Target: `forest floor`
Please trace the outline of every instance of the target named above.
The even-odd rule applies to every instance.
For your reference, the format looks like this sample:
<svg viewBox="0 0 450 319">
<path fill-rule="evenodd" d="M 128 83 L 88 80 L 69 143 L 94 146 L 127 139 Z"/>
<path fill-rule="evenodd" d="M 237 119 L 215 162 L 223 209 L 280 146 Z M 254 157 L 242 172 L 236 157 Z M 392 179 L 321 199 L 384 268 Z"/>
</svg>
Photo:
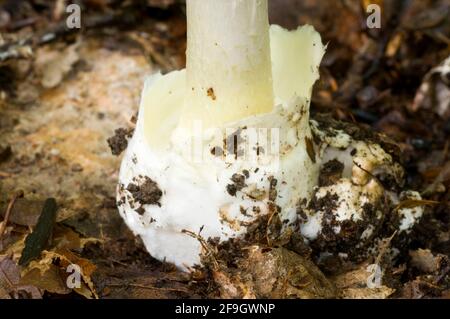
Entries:
<svg viewBox="0 0 450 319">
<path fill-rule="evenodd" d="M 28 0 L 0 0 L 0 216 L 9 215 L 0 233 L 0 298 L 68 298 L 203 298 L 212 296 L 210 284 L 200 275 L 194 276 L 179 272 L 171 265 L 159 262 L 150 257 L 141 243 L 125 226 L 116 209 L 115 192 L 121 158 L 112 155 L 106 140 L 120 127 L 133 127 L 132 118 L 136 113 L 144 80 L 150 74 L 184 68 L 186 27 L 183 4 L 173 0 L 123 1 L 83 0 L 82 30 L 73 32 L 64 28 L 66 15 L 62 1 Z M 437 69 L 450 55 L 450 1 L 406 0 L 390 1 L 350 1 L 272 0 L 271 21 L 292 29 L 300 24 L 313 24 L 329 47 L 321 68 L 321 80 L 315 87 L 312 106 L 313 113 L 331 113 L 336 119 L 359 123 L 391 137 L 400 145 L 407 174 L 407 187 L 420 191 L 424 198 L 437 203 L 427 208 L 421 223 L 414 229 L 411 241 L 392 270 L 397 280 L 378 291 L 360 288 L 367 278 L 366 264 L 353 265 L 344 272 L 330 274 L 343 297 L 412 298 L 450 298 L 450 158 L 450 72 L 442 73 Z M 55 198 L 58 208 L 55 223 L 48 205 L 45 210 L 51 224 L 39 234 L 45 246 L 38 248 L 37 256 L 24 259 L 24 250 L 30 255 L 36 254 L 26 238 L 35 227 L 49 198 Z M 377 2 L 383 7 L 383 27 L 379 30 L 366 30 L 364 6 L 369 2 Z M 69 289 L 66 284 L 68 264 L 79 264 L 83 272 L 81 288 Z"/>
</svg>

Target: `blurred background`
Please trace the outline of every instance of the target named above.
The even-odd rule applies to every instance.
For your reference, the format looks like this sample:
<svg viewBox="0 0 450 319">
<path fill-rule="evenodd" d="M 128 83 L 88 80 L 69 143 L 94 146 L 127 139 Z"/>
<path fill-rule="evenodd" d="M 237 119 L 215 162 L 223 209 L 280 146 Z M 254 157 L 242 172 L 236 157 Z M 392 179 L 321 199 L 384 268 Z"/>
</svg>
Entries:
<svg viewBox="0 0 450 319">
<path fill-rule="evenodd" d="M 206 290 L 192 284 L 192 279 L 149 257 L 140 244 L 128 231 L 116 212 L 114 195 L 120 158 L 112 155 L 106 141 L 117 128 L 132 128 L 144 79 L 150 74 L 183 68 L 185 64 L 186 28 L 184 0 L 72 0 L 0 0 L 0 216 L 4 215 L 8 205 L 20 189 L 24 192 L 24 198 L 17 198 L 5 231 L 0 237 L 0 254 L 16 262 L 24 246 L 24 238 L 35 225 L 47 198 L 56 198 L 59 206 L 53 238 L 48 254 L 41 255 L 41 266 L 31 263 L 24 277 L 16 283 L 29 288 L 15 291 L 19 297 L 129 297 L 148 298 L 203 297 Z M 270 22 L 294 29 L 300 24 L 311 24 L 321 33 L 328 50 L 321 67 L 321 78 L 314 90 L 312 113 L 330 113 L 337 119 L 355 122 L 386 134 L 399 143 L 408 176 L 407 187 L 419 190 L 425 199 L 440 202 L 430 207 L 414 235 L 409 251 L 425 250 L 428 257 L 450 255 L 450 163 L 449 159 L 450 109 L 450 0 L 350 0 L 328 1 L 302 0 L 270 0 Z M 440 282 L 424 281 L 425 270 L 411 264 L 412 256 L 407 252 L 398 269 L 399 287 L 396 298 L 450 297 L 449 290 Z M 63 264 L 76 261 L 84 266 L 83 287 L 72 290 L 64 286 Z M 67 5 L 77 3 L 81 9 L 81 29 L 67 29 Z M 376 3 L 381 9 L 382 25 L 380 29 L 368 29 L 366 7 Z M 447 264 L 436 276 L 450 270 Z M 18 271 L 13 264 L 8 264 L 9 271 Z"/>
</svg>

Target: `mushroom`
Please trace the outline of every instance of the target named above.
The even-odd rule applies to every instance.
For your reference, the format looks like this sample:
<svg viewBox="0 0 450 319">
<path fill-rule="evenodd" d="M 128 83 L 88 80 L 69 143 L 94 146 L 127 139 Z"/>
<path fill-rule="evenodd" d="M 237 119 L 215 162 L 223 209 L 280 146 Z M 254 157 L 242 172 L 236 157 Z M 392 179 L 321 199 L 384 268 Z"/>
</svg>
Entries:
<svg viewBox="0 0 450 319">
<path fill-rule="evenodd" d="M 376 236 L 376 230 L 383 218 L 382 201 L 385 191 L 379 180 L 380 176 L 401 185 L 404 170 L 391 155 L 375 140 L 357 138 L 335 123 L 310 119 L 309 110 L 313 85 L 319 77 L 319 66 L 326 49 L 319 34 L 309 25 L 290 32 L 276 25 L 269 26 L 267 0 L 187 0 L 187 66 L 185 70 L 150 76 L 144 85 L 135 132 L 130 141 L 121 166 L 117 196 L 119 212 L 131 230 L 140 236 L 152 257 L 173 263 L 181 269 L 188 270 L 201 263 L 201 243 L 187 233 L 195 233 L 203 238 L 224 241 L 245 236 L 251 226 L 263 217 L 277 215 L 283 223 L 282 232 L 298 231 L 311 244 L 320 239 L 339 241 L 341 236 L 347 238 L 350 224 L 355 240 L 369 241 Z M 320 179 L 332 160 L 343 169 L 334 180 L 321 186 Z M 331 231 L 336 236 L 325 237 Z"/>
</svg>

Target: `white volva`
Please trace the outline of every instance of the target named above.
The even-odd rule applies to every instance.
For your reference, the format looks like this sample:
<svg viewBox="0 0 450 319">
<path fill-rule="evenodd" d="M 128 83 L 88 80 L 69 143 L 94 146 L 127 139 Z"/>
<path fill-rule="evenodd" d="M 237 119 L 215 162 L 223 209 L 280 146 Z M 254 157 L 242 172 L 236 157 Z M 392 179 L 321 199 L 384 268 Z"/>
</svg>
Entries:
<svg viewBox="0 0 450 319">
<path fill-rule="evenodd" d="M 205 239 L 218 238 L 222 241 L 245 235 L 249 225 L 263 215 L 273 213 L 274 206 L 281 208 L 281 220 L 295 221 L 299 201 L 310 198 L 317 185 L 321 161 L 327 142 L 320 147 L 313 146 L 309 115 L 312 88 L 319 75 L 318 68 L 325 51 L 320 35 L 309 25 L 291 32 L 268 24 L 267 0 L 187 0 L 188 38 L 187 69 L 163 75 L 154 75 L 147 80 L 143 91 L 136 128 L 123 160 L 119 177 L 118 198 L 119 212 L 133 232 L 141 237 L 150 254 L 157 259 L 171 262 L 186 271 L 200 262 L 201 245 L 199 241 L 186 234 L 184 230 L 198 234 Z M 245 142 L 253 141 L 245 150 L 247 157 L 242 160 L 234 160 L 210 151 L 220 149 L 225 152 L 224 138 L 240 128 Z M 144 203 L 134 196 L 133 191 L 139 190 L 149 178 L 163 192 L 158 202 Z M 302 231 L 306 238 L 315 238 L 321 227 L 319 217 L 312 212 Z M 336 148 L 351 144 L 351 137 L 340 132 L 333 137 Z M 324 135 L 321 140 L 326 141 L 328 137 Z M 341 218 L 347 218 L 344 211 Z"/>
</svg>

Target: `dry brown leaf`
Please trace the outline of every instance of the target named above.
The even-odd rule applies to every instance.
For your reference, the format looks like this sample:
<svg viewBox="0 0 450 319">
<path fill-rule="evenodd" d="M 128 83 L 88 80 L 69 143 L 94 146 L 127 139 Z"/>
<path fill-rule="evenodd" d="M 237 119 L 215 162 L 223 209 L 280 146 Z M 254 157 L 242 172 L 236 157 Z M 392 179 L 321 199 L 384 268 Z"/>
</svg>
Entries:
<svg viewBox="0 0 450 319">
<path fill-rule="evenodd" d="M 85 282 L 81 282 L 81 284 L 80 288 L 74 288 L 73 290 L 80 295 L 86 298 L 87 299 L 92 299 L 93 297 L 97 299 L 99 298 L 97 294 L 93 292 L 89 284 L 88 286 Z"/>
<path fill-rule="evenodd" d="M 7 290 L 1 287 L 0 288 L 0 299 L 12 299 Z"/>
<path fill-rule="evenodd" d="M 92 267 L 83 259 L 70 252 L 71 249 L 82 250 L 87 243 L 99 242 L 93 238 L 83 238 L 77 233 L 68 227 L 62 226 L 57 226 L 54 231 L 53 248 L 56 252 L 48 251 L 41 255 L 40 259 L 31 263 L 27 268 L 23 270 L 21 283 L 33 285 L 51 293 L 63 294 L 67 294 L 71 292 L 65 282 L 68 275 L 65 271 L 70 262 L 79 265 L 86 276 L 82 278 L 85 280 L 90 280 L 89 278 L 92 274 Z M 54 265 L 54 258 L 61 258 L 61 254 L 64 259 L 62 269 Z M 92 296 L 92 293 L 86 294 L 86 286 L 79 289 L 73 289 L 84 296 Z M 88 285 L 88 290 L 94 285 Z"/>
<path fill-rule="evenodd" d="M 73 288 L 74 291 L 87 298 L 98 298 L 94 285 L 92 281 L 91 277 L 96 268 L 96 266 L 86 259 L 80 257 L 64 246 L 53 251 L 43 251 L 39 260 L 32 261 L 27 268 L 22 271 L 22 276 L 24 283 L 33 284 L 40 288 L 53 293 L 66 294 L 71 291 L 66 284 L 66 280 L 68 275 L 67 270 L 70 265 L 77 265 L 81 271 L 80 275 L 82 280 L 80 288 Z M 59 268 L 54 264 L 55 260 L 59 260 Z"/>
<path fill-rule="evenodd" d="M 11 211 L 11 214 L 9 219 L 12 223 L 23 226 L 35 226 L 43 208 L 44 202 L 40 200 L 35 200 L 27 198 L 21 198 L 17 199 Z M 0 205 L 0 214 L 3 216 L 5 209 L 5 205 Z"/>
<path fill-rule="evenodd" d="M 21 238 L 12 244 L 7 247 L 6 248 L 2 253 L 6 255 L 11 256 L 11 259 L 16 262 L 20 259 L 22 252 L 22 251 L 25 246 L 25 242 L 26 236 L 28 234 L 23 234 Z"/>
<path fill-rule="evenodd" d="M 1 256 L 0 259 L 0 287 L 4 288 L 5 290 L 10 289 L 15 286 L 19 282 L 20 278 L 20 273 L 19 268 L 16 263 L 6 256 Z"/>
<path fill-rule="evenodd" d="M 429 296 L 436 297 L 441 288 L 425 278 L 417 277 L 416 279 L 408 282 L 403 286 L 400 293 L 399 298 L 408 299 L 421 299 Z"/>
<path fill-rule="evenodd" d="M 395 290 L 386 286 L 382 286 L 377 288 L 368 288 L 367 283 L 371 274 L 367 269 L 368 264 L 361 264 L 358 269 L 336 276 L 333 281 L 338 289 L 340 289 L 341 297 L 345 299 L 385 299 L 392 295 L 395 291 Z"/>
<path fill-rule="evenodd" d="M 88 244 L 101 242 L 101 240 L 94 238 L 82 238 L 80 234 L 68 227 L 58 225 L 54 231 L 54 236 L 53 240 L 54 246 L 57 249 L 80 250 L 84 248 Z"/>
<path fill-rule="evenodd" d="M 24 284 L 20 284 L 20 270 L 18 265 L 12 260 L 6 256 L 0 256 L 0 298 L 6 298 L 10 299 L 14 298 L 16 299 L 25 295 L 25 297 L 34 299 L 38 299 L 42 297 L 41 293 L 38 288 L 32 285 Z"/>
<path fill-rule="evenodd" d="M 60 268 L 50 263 L 43 271 L 37 267 L 33 268 L 29 271 L 21 278 L 20 283 L 23 285 L 30 285 L 38 287 L 40 289 L 47 291 L 51 293 L 60 294 L 67 294 L 71 292 L 62 278 L 60 274 Z"/>
<path fill-rule="evenodd" d="M 342 291 L 342 298 L 347 299 L 386 299 L 390 297 L 395 291 L 394 289 L 384 286 L 380 288 L 371 289 L 367 288 L 348 288 Z"/>
<path fill-rule="evenodd" d="M 221 293 L 221 298 L 273 298 L 277 299 L 290 298 L 309 299 L 334 298 L 337 296 L 336 289 L 333 285 L 312 262 L 289 250 L 282 248 L 265 248 L 258 246 L 254 246 L 247 248 L 248 254 L 246 256 L 238 258 L 237 262 L 238 266 L 235 272 L 222 266 L 214 271 L 214 279 L 218 285 Z"/>
<path fill-rule="evenodd" d="M 47 258 L 59 258 L 60 262 L 63 269 L 67 269 L 68 266 L 74 264 L 80 267 L 81 271 L 81 277 L 88 287 L 90 291 L 89 298 L 98 298 L 94 285 L 92 281 L 91 277 L 96 268 L 96 266 L 86 259 L 80 257 L 75 254 L 67 249 L 63 248 L 55 251 L 44 251 L 43 255 Z M 86 297 L 85 290 L 79 290 L 73 289 L 78 292 L 83 292 L 82 295 Z"/>
<path fill-rule="evenodd" d="M 237 298 L 238 295 L 239 297 L 240 292 L 236 286 L 235 283 L 232 282 L 230 277 L 225 273 L 221 271 L 213 271 L 212 273 L 214 281 L 218 286 L 220 290 L 220 294 L 221 298 L 226 299 L 230 299 Z"/>
<path fill-rule="evenodd" d="M 78 256 L 70 251 L 71 249 L 80 250 L 84 248 L 87 243 L 99 242 L 93 238 L 83 238 L 69 227 L 58 225 L 54 230 L 53 246 L 52 251 L 44 251 L 39 260 L 32 261 L 22 272 L 22 278 L 19 283 L 22 285 L 32 285 L 51 293 L 62 294 L 67 294 L 71 292 L 66 283 L 67 276 L 70 275 L 65 271 L 70 264 L 77 264 L 81 269 L 82 273 L 80 274 L 85 283 L 81 283 L 81 288 L 73 288 L 77 293 L 88 298 L 96 295 L 93 284 L 90 278 L 96 267 L 85 259 Z M 22 239 L 9 248 L 10 253 L 15 251 L 18 259 L 24 244 L 24 240 Z M 60 267 L 56 266 L 54 262 L 56 258 L 60 260 Z"/>
</svg>

